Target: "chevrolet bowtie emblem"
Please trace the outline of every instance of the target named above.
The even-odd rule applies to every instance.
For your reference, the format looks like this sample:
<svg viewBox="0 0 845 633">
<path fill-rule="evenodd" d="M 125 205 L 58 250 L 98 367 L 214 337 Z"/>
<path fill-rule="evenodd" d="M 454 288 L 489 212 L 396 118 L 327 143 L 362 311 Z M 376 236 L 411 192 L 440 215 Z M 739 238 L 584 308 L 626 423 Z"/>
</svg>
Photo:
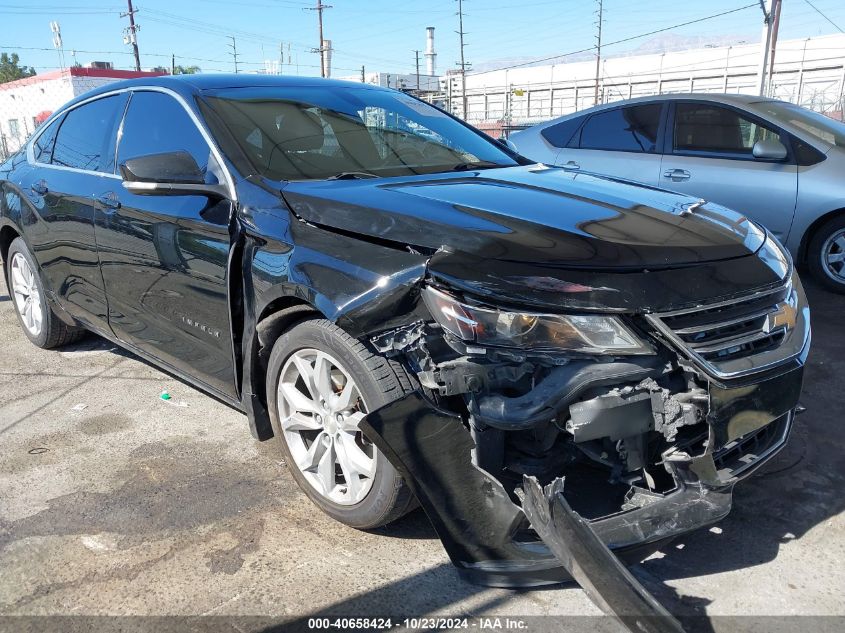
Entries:
<svg viewBox="0 0 845 633">
<path fill-rule="evenodd" d="M 792 297 L 782 302 L 777 305 L 775 311 L 767 315 L 765 323 L 763 325 L 763 331 L 767 333 L 783 328 L 788 332 L 795 328 L 797 317 L 797 310 L 791 301 Z"/>
</svg>

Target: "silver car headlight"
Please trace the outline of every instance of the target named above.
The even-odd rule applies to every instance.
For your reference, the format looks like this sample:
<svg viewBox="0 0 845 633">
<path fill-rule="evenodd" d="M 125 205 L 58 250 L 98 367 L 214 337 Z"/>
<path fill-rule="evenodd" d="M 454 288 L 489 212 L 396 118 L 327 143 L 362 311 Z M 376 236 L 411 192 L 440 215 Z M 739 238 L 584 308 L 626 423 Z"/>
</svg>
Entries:
<svg viewBox="0 0 845 633">
<path fill-rule="evenodd" d="M 610 354 L 629 355 L 654 353 L 653 347 L 640 338 L 617 317 L 608 315 L 575 315 L 545 314 L 499 310 L 468 305 L 447 294 L 428 285 L 422 293 L 425 303 L 434 318 L 445 330 L 461 340 L 487 346 L 494 346 L 536 350 L 562 351 L 592 354 Z"/>
</svg>

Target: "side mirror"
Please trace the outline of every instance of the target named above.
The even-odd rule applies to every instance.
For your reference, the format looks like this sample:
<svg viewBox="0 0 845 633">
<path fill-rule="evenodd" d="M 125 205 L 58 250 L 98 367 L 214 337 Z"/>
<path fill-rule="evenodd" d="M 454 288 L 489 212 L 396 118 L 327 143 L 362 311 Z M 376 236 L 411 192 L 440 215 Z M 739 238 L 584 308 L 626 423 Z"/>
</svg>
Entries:
<svg viewBox="0 0 845 633">
<path fill-rule="evenodd" d="M 183 150 L 165 153 L 146 155 L 129 159 L 119 165 L 124 188 L 133 193 L 144 195 L 203 195 L 223 198 L 228 197 L 228 191 L 224 185 L 210 185 L 205 183 L 205 175 L 191 155 Z"/>
<path fill-rule="evenodd" d="M 503 145 L 512 151 L 518 154 L 518 151 L 514 143 L 509 139 L 505 137 L 500 137 L 497 141 L 502 145 Z"/>
<path fill-rule="evenodd" d="M 754 158 L 764 160 L 784 160 L 789 155 L 786 148 L 779 140 L 772 138 L 757 141 L 753 146 L 752 153 Z"/>
</svg>

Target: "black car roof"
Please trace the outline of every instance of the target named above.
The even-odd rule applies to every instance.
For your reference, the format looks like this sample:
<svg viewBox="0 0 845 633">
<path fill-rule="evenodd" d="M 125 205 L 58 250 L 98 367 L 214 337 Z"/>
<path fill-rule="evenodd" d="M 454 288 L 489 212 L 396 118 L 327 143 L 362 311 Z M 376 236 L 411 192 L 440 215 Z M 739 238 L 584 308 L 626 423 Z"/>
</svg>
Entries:
<svg viewBox="0 0 845 633">
<path fill-rule="evenodd" d="M 168 88 L 184 96 L 194 95 L 207 91 L 234 88 L 289 87 L 366 88 L 376 90 L 390 90 L 381 87 L 363 83 L 313 77 L 267 75 L 251 74 L 212 74 L 203 73 L 190 75 L 168 75 L 140 78 L 110 83 L 91 90 L 69 101 L 68 106 L 101 94 L 118 90 L 139 87 L 159 87 Z"/>
</svg>

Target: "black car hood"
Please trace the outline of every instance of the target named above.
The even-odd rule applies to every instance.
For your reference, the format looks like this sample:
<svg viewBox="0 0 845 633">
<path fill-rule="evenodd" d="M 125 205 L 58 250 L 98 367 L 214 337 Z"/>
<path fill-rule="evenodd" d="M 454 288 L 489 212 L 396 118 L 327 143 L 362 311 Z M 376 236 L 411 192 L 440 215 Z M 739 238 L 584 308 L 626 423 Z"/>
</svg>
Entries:
<svg viewBox="0 0 845 633">
<path fill-rule="evenodd" d="M 696 201 L 689 197 L 601 177 L 533 166 L 405 178 L 295 182 L 286 187 L 283 194 L 298 215 L 313 222 L 353 232 L 432 249 L 444 248 L 487 258 L 595 269 L 609 268 L 652 269 L 744 256 L 759 249 L 766 235 L 738 213 L 707 205 L 691 214 L 682 215 L 685 206 Z"/>
<path fill-rule="evenodd" d="M 538 305 L 627 308 L 677 304 L 680 297 L 646 298 L 635 280 L 643 275 L 686 269 L 690 279 L 708 269 L 744 268 L 760 258 L 753 255 L 766 243 L 766 234 L 739 213 L 708 203 L 688 212 L 694 198 L 612 179 L 537 165 L 403 178 L 293 182 L 285 184 L 282 194 L 296 216 L 327 228 L 438 253 L 430 261 L 430 273 L 472 293 Z M 778 281 L 763 270 L 752 279 L 742 280 L 741 289 Z M 707 296 L 731 294 L 734 284 L 706 291 Z M 686 298 L 691 302 L 701 300 L 697 291 Z M 596 281 L 612 277 L 612 287 Z M 599 297 L 616 292 L 612 301 Z"/>
</svg>

